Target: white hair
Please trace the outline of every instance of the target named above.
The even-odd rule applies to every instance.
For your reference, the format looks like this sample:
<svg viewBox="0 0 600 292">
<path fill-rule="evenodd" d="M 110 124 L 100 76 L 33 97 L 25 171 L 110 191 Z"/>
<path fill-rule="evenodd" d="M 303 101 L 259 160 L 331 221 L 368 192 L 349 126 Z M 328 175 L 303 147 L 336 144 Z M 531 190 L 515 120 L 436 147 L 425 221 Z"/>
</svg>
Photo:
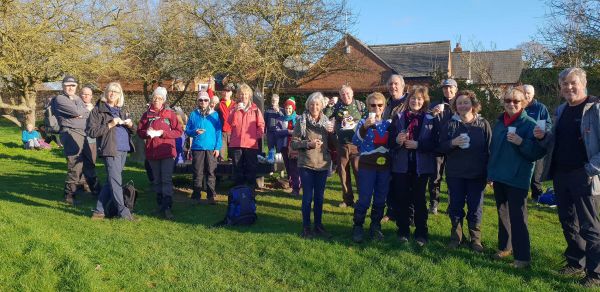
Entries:
<svg viewBox="0 0 600 292">
<path fill-rule="evenodd" d="M 577 67 L 570 67 L 572 68 L 567 68 L 563 70 L 559 73 L 559 85 L 563 83 L 566 78 L 572 74 L 573 74 L 578 77 L 581 83 L 585 86 L 587 85 L 587 81 L 586 74 L 585 70 L 582 69 Z"/>
<path fill-rule="evenodd" d="M 314 101 L 321 102 L 322 105 L 323 103 L 324 97 L 322 93 L 320 92 L 315 92 L 311 94 L 310 94 L 305 103 L 305 108 L 307 109 L 309 108 L 309 104 Z"/>
</svg>

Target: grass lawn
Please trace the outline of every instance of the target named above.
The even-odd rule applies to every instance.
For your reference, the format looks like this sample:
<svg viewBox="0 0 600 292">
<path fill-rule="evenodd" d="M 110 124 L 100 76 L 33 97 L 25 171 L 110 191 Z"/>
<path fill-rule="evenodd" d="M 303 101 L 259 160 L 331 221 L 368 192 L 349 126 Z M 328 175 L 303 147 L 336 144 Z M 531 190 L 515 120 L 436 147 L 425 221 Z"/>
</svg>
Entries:
<svg viewBox="0 0 600 292">
<path fill-rule="evenodd" d="M 324 225 L 335 237 L 331 240 L 303 240 L 298 235 L 301 229 L 300 198 L 293 198 L 280 191 L 268 191 L 257 196 L 259 219 L 252 227 L 210 229 L 211 225 L 223 218 L 226 207 L 226 186 L 221 185 L 218 206 L 193 205 L 180 193 L 174 203 L 175 221 L 165 221 L 150 215 L 155 206 L 154 194 L 150 191 L 143 167 L 128 165 L 124 174 L 124 179 L 132 179 L 140 192 L 136 212 L 142 221 L 132 222 L 117 220 L 91 221 L 89 217 L 95 202 L 89 194 L 81 195 L 82 202 L 77 208 L 62 204 L 62 191 L 66 165 L 60 149 L 41 151 L 22 150 L 19 130 L 3 121 L 0 125 L 0 273 L 0 291 L 90 290 L 111 291 L 119 290 L 136 291 L 149 289 L 168 290 L 325 290 L 387 291 L 424 290 L 475 290 L 538 291 L 579 289 L 575 278 L 557 276 L 554 271 L 562 265 L 562 254 L 565 244 L 555 210 L 529 205 L 529 222 L 532 245 L 532 268 L 528 271 L 517 271 L 510 267 L 511 260 L 495 261 L 490 258 L 497 244 L 497 217 L 493 197 L 489 189 L 486 194 L 483 221 L 483 242 L 487 252 L 479 255 L 464 247 L 453 251 L 446 249 L 450 227 L 449 219 L 444 212 L 429 218 L 430 243 L 421 249 L 412 240 L 403 246 L 397 242 L 394 222 L 384 224 L 385 241 L 354 244 L 350 238 L 353 209 L 341 209 L 336 206 L 341 199 L 341 189 L 337 177 L 328 181 L 324 210 Z M 190 184 L 189 175 L 175 178 L 181 184 Z M 441 209 L 447 210 L 445 189 Z M 100 164 L 97 171 L 104 179 L 104 169 Z"/>
</svg>

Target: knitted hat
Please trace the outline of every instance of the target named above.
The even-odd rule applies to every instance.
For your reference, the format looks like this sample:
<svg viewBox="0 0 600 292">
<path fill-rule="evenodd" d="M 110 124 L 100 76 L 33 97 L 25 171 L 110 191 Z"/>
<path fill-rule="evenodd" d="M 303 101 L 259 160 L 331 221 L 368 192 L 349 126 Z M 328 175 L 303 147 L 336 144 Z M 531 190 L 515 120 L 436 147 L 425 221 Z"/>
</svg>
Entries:
<svg viewBox="0 0 600 292">
<path fill-rule="evenodd" d="M 165 103 L 167 100 L 167 92 L 166 88 L 162 87 L 157 87 L 153 92 L 152 97 L 157 96 L 161 96 L 164 100 Z"/>
<path fill-rule="evenodd" d="M 295 99 L 294 97 L 290 97 L 289 99 L 285 101 L 284 106 L 284 107 L 291 106 L 292 106 L 292 107 L 295 112 L 296 108 L 296 104 Z"/>
</svg>

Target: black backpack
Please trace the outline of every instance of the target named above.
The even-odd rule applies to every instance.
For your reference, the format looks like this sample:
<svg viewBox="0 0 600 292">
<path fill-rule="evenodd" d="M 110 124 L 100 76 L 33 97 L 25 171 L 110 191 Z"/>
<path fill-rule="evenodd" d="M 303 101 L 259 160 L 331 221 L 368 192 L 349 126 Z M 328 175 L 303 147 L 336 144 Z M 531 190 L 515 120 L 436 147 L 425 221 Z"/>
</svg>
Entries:
<svg viewBox="0 0 600 292">
<path fill-rule="evenodd" d="M 253 189 L 246 185 L 239 185 L 241 186 L 236 186 L 230 189 L 228 196 L 228 204 L 227 213 L 225 219 L 217 225 L 251 225 L 257 220 L 255 195 Z"/>
<path fill-rule="evenodd" d="M 52 109 L 54 102 L 55 98 L 52 98 L 51 100 L 45 108 L 44 111 L 44 123 L 46 130 L 46 132 L 51 134 L 55 134 L 59 133 L 60 129 L 56 116 L 53 113 L 53 109 Z"/>
<path fill-rule="evenodd" d="M 137 191 L 134 186 L 133 181 L 130 181 L 122 186 L 123 192 L 124 204 L 132 213 L 137 199 Z M 112 218 L 118 216 L 118 211 L 116 206 L 114 202 L 111 198 L 108 202 L 104 207 L 105 211 L 105 217 Z"/>
</svg>

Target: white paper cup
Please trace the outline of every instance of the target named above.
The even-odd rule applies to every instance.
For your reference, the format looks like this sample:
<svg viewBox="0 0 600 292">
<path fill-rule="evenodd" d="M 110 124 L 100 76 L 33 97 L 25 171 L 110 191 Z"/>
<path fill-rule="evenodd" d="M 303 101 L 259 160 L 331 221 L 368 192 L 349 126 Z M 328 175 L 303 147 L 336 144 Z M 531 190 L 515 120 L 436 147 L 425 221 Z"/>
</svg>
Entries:
<svg viewBox="0 0 600 292">
<path fill-rule="evenodd" d="M 245 104 L 242 102 L 241 102 L 237 104 L 240 109 L 244 109 L 245 108 Z"/>
<path fill-rule="evenodd" d="M 376 113 L 370 112 L 369 115 L 370 120 L 371 118 L 375 118 L 376 117 Z"/>
<path fill-rule="evenodd" d="M 439 110 L 442 112 L 443 112 L 445 108 L 445 105 L 446 104 L 442 103 L 437 106 L 439 106 Z"/>
<path fill-rule="evenodd" d="M 547 130 L 546 129 L 546 120 L 539 120 L 537 121 L 536 122 L 537 126 L 543 131 Z"/>
<path fill-rule="evenodd" d="M 508 133 L 515 133 L 516 131 L 516 127 L 511 127 L 513 126 L 509 127 L 508 128 Z"/>
<path fill-rule="evenodd" d="M 469 147 L 470 145 L 470 138 L 467 133 L 462 133 L 461 132 L 460 137 L 468 139 L 467 140 L 467 142 L 459 146 L 460 148 L 465 149 Z"/>
</svg>

